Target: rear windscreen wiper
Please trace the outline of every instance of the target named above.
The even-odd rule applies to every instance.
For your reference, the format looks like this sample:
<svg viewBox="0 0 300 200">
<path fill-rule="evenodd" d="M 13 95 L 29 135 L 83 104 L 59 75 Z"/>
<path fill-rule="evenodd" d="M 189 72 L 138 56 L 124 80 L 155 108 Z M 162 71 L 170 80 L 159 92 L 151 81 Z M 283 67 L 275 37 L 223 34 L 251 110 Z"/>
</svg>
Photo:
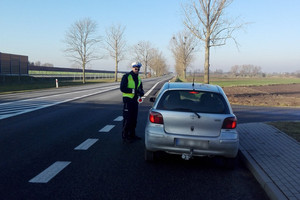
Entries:
<svg viewBox="0 0 300 200">
<path fill-rule="evenodd" d="M 175 108 L 177 109 L 173 109 L 171 110 L 182 111 L 193 112 L 198 118 L 202 117 L 195 111 L 190 109 L 184 108 Z"/>
</svg>

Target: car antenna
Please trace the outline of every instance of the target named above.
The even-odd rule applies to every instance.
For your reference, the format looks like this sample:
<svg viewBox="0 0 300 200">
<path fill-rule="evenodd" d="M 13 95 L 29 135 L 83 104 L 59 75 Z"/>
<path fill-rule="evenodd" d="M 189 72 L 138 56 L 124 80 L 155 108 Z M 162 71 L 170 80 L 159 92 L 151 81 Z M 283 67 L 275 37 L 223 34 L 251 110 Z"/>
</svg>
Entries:
<svg viewBox="0 0 300 200">
<path fill-rule="evenodd" d="M 194 83 L 195 75 L 195 70 L 193 76 L 193 81 L 192 86 L 194 87 Z M 194 88 L 193 88 L 193 89 L 194 89 Z"/>
</svg>

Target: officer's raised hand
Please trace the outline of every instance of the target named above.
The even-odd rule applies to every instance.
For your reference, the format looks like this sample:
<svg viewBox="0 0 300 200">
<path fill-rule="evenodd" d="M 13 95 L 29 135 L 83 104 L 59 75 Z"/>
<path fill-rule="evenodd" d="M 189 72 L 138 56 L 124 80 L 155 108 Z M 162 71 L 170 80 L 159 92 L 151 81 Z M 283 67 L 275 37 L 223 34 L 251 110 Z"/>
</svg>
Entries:
<svg viewBox="0 0 300 200">
<path fill-rule="evenodd" d="M 141 97 L 144 96 L 144 92 L 142 88 L 138 88 L 137 93 L 137 95 Z"/>
</svg>

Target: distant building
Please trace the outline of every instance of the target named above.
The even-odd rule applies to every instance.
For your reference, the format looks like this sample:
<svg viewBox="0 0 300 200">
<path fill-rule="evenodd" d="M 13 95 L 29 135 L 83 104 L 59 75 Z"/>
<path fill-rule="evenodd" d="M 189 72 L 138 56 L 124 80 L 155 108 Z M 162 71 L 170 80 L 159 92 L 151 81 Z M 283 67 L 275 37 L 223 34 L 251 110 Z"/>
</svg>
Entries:
<svg viewBox="0 0 300 200">
<path fill-rule="evenodd" d="M 0 75 L 19 75 L 17 76 L 24 75 L 28 75 L 28 56 L 19 55 L 3 53 L 0 52 Z"/>
</svg>

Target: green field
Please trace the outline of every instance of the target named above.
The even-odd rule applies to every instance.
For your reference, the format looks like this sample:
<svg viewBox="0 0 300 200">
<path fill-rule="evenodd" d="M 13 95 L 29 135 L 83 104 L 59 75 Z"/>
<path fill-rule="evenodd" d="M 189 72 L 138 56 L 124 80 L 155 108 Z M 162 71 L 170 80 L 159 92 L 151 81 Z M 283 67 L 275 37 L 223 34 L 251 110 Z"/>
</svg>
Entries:
<svg viewBox="0 0 300 200">
<path fill-rule="evenodd" d="M 211 77 L 210 80 L 210 84 L 218 85 L 222 87 L 237 86 L 252 86 L 265 85 L 284 84 L 289 84 L 300 83 L 300 78 L 292 77 L 275 77 L 255 78 L 227 78 L 215 77 Z M 203 78 L 201 77 L 196 77 L 194 82 L 198 82 L 203 83 Z M 193 77 L 188 77 L 186 81 L 188 82 L 192 82 L 193 81 Z"/>
<path fill-rule="evenodd" d="M 261 78 L 245 79 L 239 78 L 234 80 L 230 79 L 212 80 L 211 79 L 211 84 L 214 84 L 219 85 L 223 87 L 230 86 L 251 86 L 256 85 L 254 86 L 261 85 L 266 85 L 283 84 L 287 84 L 300 83 L 300 78 Z"/>
</svg>

